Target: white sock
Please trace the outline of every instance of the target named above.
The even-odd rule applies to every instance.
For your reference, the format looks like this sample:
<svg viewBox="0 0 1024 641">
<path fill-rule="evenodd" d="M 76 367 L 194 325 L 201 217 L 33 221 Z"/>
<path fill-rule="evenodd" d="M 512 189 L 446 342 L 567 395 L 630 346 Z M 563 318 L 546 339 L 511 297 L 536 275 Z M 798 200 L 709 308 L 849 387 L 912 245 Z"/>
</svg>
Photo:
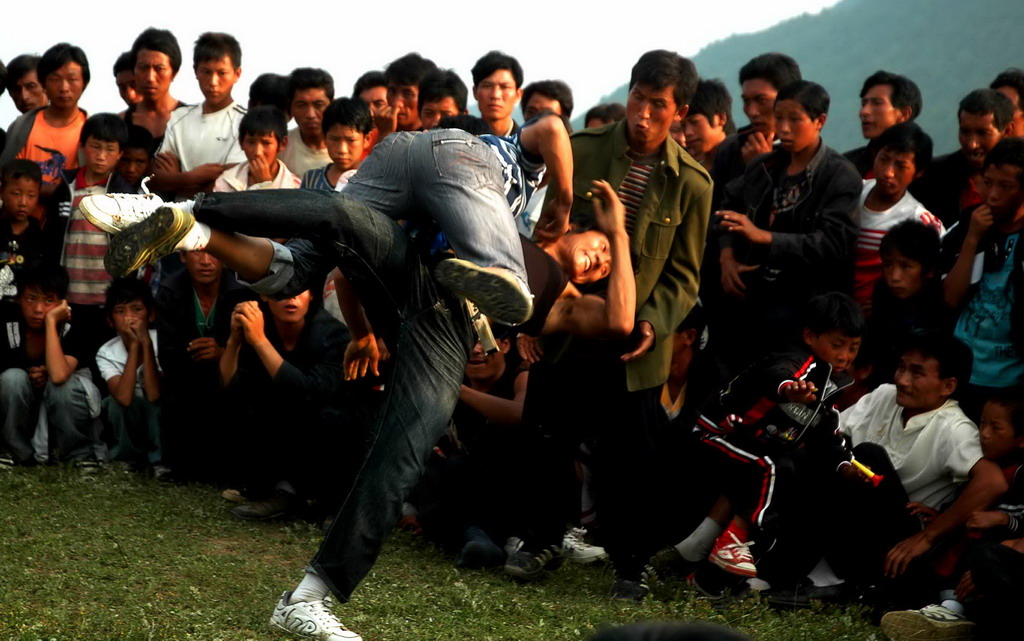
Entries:
<svg viewBox="0 0 1024 641">
<path fill-rule="evenodd" d="M 312 602 L 322 600 L 328 595 L 329 591 L 328 586 L 315 573 L 307 571 L 303 579 L 293 592 L 290 598 L 290 602 Z"/>
<path fill-rule="evenodd" d="M 172 207 L 188 213 L 193 213 L 195 202 L 195 198 L 182 201 L 167 203 L 165 203 L 165 207 L 166 206 Z"/>
<path fill-rule="evenodd" d="M 964 615 L 964 606 L 956 599 L 955 590 L 944 590 L 940 592 L 939 597 L 941 601 L 940 605 L 959 615 Z"/>
<path fill-rule="evenodd" d="M 701 524 L 685 539 L 674 546 L 681 556 L 688 561 L 697 562 L 706 558 L 710 552 L 716 540 L 725 528 L 710 518 L 705 518 Z"/>
<path fill-rule="evenodd" d="M 182 239 L 173 247 L 177 251 L 199 251 L 204 249 L 208 243 L 211 235 L 211 228 L 207 225 L 197 221 L 193 225 Z"/>
</svg>

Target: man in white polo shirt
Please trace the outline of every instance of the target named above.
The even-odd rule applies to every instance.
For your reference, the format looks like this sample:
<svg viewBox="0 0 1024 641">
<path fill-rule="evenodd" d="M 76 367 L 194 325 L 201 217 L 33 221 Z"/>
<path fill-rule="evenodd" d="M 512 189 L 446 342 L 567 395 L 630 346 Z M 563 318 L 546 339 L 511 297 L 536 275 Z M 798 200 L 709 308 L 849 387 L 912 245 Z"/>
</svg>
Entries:
<svg viewBox="0 0 1024 641">
<path fill-rule="evenodd" d="M 851 487 L 833 497 L 841 514 L 834 525 L 840 539 L 828 560 L 841 576 L 870 585 L 885 577 L 891 579 L 902 576 L 913 560 L 929 552 L 941 538 L 964 523 L 975 510 L 984 509 L 1008 488 L 997 464 L 983 458 L 977 429 L 951 396 L 970 376 L 972 353 L 962 342 L 941 333 L 924 333 L 911 338 L 901 356 L 893 384 L 882 385 L 841 414 L 841 429 L 851 442 L 856 459 L 886 477 L 879 487 Z"/>
</svg>

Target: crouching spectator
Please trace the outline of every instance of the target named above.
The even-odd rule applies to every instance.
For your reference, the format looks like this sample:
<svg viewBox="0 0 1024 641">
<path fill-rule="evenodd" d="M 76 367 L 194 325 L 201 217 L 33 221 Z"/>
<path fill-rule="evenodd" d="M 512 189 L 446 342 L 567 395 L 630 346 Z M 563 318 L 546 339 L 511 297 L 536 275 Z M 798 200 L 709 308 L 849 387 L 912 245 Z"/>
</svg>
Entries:
<svg viewBox="0 0 1024 641">
<path fill-rule="evenodd" d="M 226 349 L 220 360 L 221 383 L 228 389 L 241 431 L 237 433 L 245 470 L 243 496 L 253 500 L 232 510 L 234 516 L 252 521 L 299 516 L 304 499 L 319 498 L 317 490 L 328 485 L 342 487 L 337 478 L 344 454 L 339 452 L 336 411 L 343 375 L 343 358 L 348 338 L 342 325 L 319 307 L 311 308 L 312 294 L 307 290 L 291 298 L 276 301 L 264 298 L 265 309 L 255 301 L 242 302 L 233 309 Z"/>
<path fill-rule="evenodd" d="M 6 341 L 0 341 L 0 361 L 6 365 L 0 380 L 3 422 L 0 434 L 0 468 L 46 461 L 51 448 L 57 460 L 67 460 L 86 470 L 95 470 L 106 451 L 99 436 L 99 391 L 92 382 L 87 368 L 78 369 L 85 357 L 79 333 L 71 328 L 72 311 L 65 298 L 68 286 L 68 273 L 60 266 L 45 265 L 22 272 L 19 276 L 17 304 L 0 307 L 0 317 L 4 322 Z M 49 434 L 32 446 L 41 411 L 45 413 Z"/>
<path fill-rule="evenodd" d="M 184 269 L 161 281 L 157 297 L 159 354 L 161 368 L 165 374 L 161 418 L 165 463 L 173 469 L 176 480 L 226 481 L 232 477 L 230 466 L 235 457 L 228 456 L 228 442 L 222 426 L 226 424 L 230 410 L 225 405 L 219 383 L 219 361 L 227 341 L 232 313 L 237 303 L 254 298 L 255 294 L 238 283 L 234 275 L 210 254 L 202 251 L 181 253 Z"/>
<path fill-rule="evenodd" d="M 163 464 L 159 418 L 162 376 L 157 359 L 157 331 L 149 327 L 155 320 L 155 302 L 148 285 L 137 279 L 129 277 L 116 279 L 107 290 L 105 307 L 108 322 L 118 335 L 101 346 L 96 356 L 97 365 L 101 376 L 107 383 L 110 396 L 105 399 L 103 404 L 116 441 L 111 451 L 111 459 L 127 462 L 140 468 L 151 465 L 155 477 L 164 479 L 171 471 Z"/>
</svg>

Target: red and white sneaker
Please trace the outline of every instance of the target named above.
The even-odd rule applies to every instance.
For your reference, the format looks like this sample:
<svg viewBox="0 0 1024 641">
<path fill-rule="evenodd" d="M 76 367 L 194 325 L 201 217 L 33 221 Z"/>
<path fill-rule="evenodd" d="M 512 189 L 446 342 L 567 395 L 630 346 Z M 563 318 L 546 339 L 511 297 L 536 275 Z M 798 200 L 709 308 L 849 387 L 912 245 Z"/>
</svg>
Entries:
<svg viewBox="0 0 1024 641">
<path fill-rule="evenodd" d="M 746 577 L 754 578 L 758 575 L 749 547 L 754 543 L 740 540 L 733 531 L 727 530 L 718 539 L 709 557 L 710 561 L 728 573 Z"/>
</svg>

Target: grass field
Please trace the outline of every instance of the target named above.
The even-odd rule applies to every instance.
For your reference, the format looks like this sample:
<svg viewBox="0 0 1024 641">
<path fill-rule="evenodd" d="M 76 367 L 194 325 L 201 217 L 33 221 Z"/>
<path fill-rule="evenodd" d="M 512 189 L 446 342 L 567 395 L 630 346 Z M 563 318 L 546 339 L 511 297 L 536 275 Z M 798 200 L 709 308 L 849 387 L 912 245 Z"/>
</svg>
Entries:
<svg viewBox="0 0 1024 641">
<path fill-rule="evenodd" d="M 319 530 L 304 523 L 252 524 L 231 519 L 227 505 L 211 487 L 166 485 L 122 471 L 110 470 L 86 478 L 70 468 L 18 469 L 0 474 L 0 640 L 41 640 L 184 639 L 209 640 L 286 639 L 268 627 L 269 616 L 280 592 L 295 586 L 320 540 Z M 753 597 L 719 614 L 677 582 L 655 584 L 652 597 L 639 605 L 610 601 L 606 596 L 611 579 L 607 569 L 570 565 L 537 584 L 517 585 L 497 571 L 467 571 L 454 568 L 452 560 L 414 535 L 399 533 L 388 542 L 377 566 L 349 603 L 336 608 L 339 618 L 369 641 L 487 641 L 584 639 L 601 626 L 646 620 L 697 619 L 729 624 L 760 640 L 882 640 L 882 634 L 853 609 L 821 608 L 798 612 L 775 612 Z"/>
</svg>

